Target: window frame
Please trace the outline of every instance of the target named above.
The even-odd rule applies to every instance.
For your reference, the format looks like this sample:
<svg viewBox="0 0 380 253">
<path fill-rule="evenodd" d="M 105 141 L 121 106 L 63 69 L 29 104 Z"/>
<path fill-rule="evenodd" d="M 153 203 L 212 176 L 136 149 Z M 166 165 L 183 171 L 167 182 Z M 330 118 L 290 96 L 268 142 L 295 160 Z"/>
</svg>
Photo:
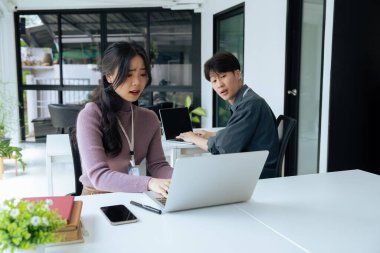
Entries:
<svg viewBox="0 0 380 253">
<path fill-rule="evenodd" d="M 234 6 L 216 14 L 213 17 L 213 54 L 219 51 L 219 46 L 220 36 L 219 32 L 220 28 L 220 23 L 225 20 L 241 14 L 245 15 L 245 2 Z M 212 102 L 213 106 L 212 111 L 213 109 L 213 116 L 212 123 L 213 127 L 225 127 L 219 124 L 219 107 L 221 100 L 214 90 L 213 92 L 213 100 Z M 242 67 L 242 71 L 243 73 L 244 59 L 239 59 L 240 63 Z M 244 32 L 245 28 L 245 21 L 243 24 L 243 37 L 245 36 Z M 244 54 L 244 37 L 243 39 L 243 56 Z M 228 102 L 223 102 L 226 103 Z"/>
<path fill-rule="evenodd" d="M 152 12 L 190 12 L 192 16 L 192 52 L 190 55 L 190 62 L 192 66 L 191 77 L 192 79 L 191 86 L 180 85 L 176 86 L 162 86 L 150 85 L 143 92 L 151 94 L 151 104 L 153 101 L 153 92 L 192 92 L 194 105 L 200 105 L 201 101 L 201 89 L 200 85 L 201 81 L 201 27 L 201 17 L 200 13 L 195 13 L 191 11 L 174 11 L 169 9 L 157 8 L 122 8 L 118 9 L 95 9 L 73 10 L 69 9 L 57 10 L 38 10 L 18 11 L 14 13 L 15 32 L 16 42 L 16 53 L 17 75 L 19 105 L 20 130 L 21 140 L 26 140 L 26 125 L 24 111 L 24 92 L 29 90 L 58 91 L 58 99 L 59 103 L 63 103 L 63 91 L 93 91 L 98 85 L 93 84 L 87 85 L 67 85 L 63 84 L 62 44 L 61 15 L 72 14 L 100 14 L 100 53 L 101 58 L 107 46 L 107 15 L 114 13 L 118 13 L 122 12 L 127 13 L 146 12 L 147 26 L 146 50 L 150 50 L 150 17 Z M 23 15 L 46 15 L 44 14 L 57 15 L 58 21 L 58 43 L 59 51 L 60 85 L 23 85 L 22 75 L 23 67 L 22 69 L 21 48 L 20 41 L 21 37 L 20 18 Z"/>
</svg>

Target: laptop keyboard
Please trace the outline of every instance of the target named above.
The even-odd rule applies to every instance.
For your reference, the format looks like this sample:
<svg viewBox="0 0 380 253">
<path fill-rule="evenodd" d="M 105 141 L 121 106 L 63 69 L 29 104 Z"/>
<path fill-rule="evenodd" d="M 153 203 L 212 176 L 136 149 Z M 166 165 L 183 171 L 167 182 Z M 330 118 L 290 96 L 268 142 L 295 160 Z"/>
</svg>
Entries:
<svg viewBox="0 0 380 253">
<path fill-rule="evenodd" d="M 157 197 L 159 198 L 155 198 L 163 205 L 167 204 L 166 203 L 166 201 L 167 199 L 163 197 Z"/>
<path fill-rule="evenodd" d="M 183 142 L 186 142 L 182 139 L 176 138 L 172 139 L 169 139 L 169 141 Z"/>
</svg>

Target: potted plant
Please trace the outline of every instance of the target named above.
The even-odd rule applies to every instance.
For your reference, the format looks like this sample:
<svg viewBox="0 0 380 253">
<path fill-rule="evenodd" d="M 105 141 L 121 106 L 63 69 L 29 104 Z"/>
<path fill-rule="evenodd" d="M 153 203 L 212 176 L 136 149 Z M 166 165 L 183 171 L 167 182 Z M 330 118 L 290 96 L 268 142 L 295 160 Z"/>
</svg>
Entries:
<svg viewBox="0 0 380 253">
<path fill-rule="evenodd" d="M 2 140 L 6 139 L 5 136 L 5 126 L 4 122 L 0 119 L 0 140 Z"/>
<path fill-rule="evenodd" d="M 44 252 L 45 246 L 46 244 L 58 242 L 60 239 L 56 231 L 61 228 L 66 224 L 66 220 L 61 217 L 57 212 L 57 210 L 50 210 L 49 206 L 52 205 L 52 200 L 40 201 L 36 203 L 24 200 L 10 199 L 12 200 L 5 200 L 0 210 L 0 252 L 7 252 L 11 253 L 18 252 Z"/>
<path fill-rule="evenodd" d="M 0 158 L 15 159 L 21 164 L 23 171 L 25 171 L 25 168 L 26 164 L 23 160 L 21 150 L 23 149 L 19 147 L 11 146 L 9 140 L 3 139 L 4 140 L 0 140 Z"/>
<path fill-rule="evenodd" d="M 5 115 L 4 114 L 2 102 L 0 100 L 0 140 L 4 140 L 5 139 L 6 131 L 4 119 Z"/>
<path fill-rule="evenodd" d="M 185 99 L 185 107 L 187 107 L 189 111 L 191 122 L 198 127 L 200 127 L 200 117 L 202 116 L 206 116 L 206 110 L 203 108 L 199 106 L 198 107 L 194 107 L 192 104 L 192 100 L 190 96 L 187 96 Z"/>
<path fill-rule="evenodd" d="M 6 136 L 7 132 L 6 123 L 5 125 L 5 120 L 11 113 L 9 108 L 7 106 L 6 108 L 6 103 L 4 100 L 4 93 L 3 95 L 1 90 L 0 92 L 0 141 L 5 140 L 9 142 L 10 140 L 10 138 Z"/>
<path fill-rule="evenodd" d="M 21 164 L 23 170 L 25 170 L 25 165 L 26 165 L 22 158 L 22 154 L 21 152 L 22 148 L 13 146 L 10 145 L 11 138 L 7 137 L 7 133 L 6 118 L 7 118 L 11 115 L 11 111 L 9 107 L 6 106 L 6 102 L 4 99 L 4 93 L 3 95 L 0 89 L 0 145 L 0 159 L 15 159 Z M 0 166 L 2 166 L 2 160 L 0 162 L 1 162 Z"/>
</svg>

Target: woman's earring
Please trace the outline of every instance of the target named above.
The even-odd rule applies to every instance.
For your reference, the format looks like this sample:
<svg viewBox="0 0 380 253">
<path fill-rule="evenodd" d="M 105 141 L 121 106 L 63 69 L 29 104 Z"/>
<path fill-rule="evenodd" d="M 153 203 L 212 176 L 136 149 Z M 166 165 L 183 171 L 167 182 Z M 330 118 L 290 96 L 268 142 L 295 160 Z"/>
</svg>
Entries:
<svg viewBox="0 0 380 253">
<path fill-rule="evenodd" d="M 113 76 L 106 75 L 106 79 L 108 83 L 112 85 L 113 82 L 112 77 Z"/>
</svg>

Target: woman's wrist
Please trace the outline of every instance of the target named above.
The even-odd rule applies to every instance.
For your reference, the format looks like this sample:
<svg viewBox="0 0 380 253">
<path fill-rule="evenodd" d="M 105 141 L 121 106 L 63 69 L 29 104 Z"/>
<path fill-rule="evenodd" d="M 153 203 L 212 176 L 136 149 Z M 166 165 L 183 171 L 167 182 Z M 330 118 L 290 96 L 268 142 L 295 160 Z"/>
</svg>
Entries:
<svg viewBox="0 0 380 253">
<path fill-rule="evenodd" d="M 147 190 L 150 191 L 152 190 L 151 183 L 151 182 L 153 178 L 151 177 L 150 177 L 147 184 Z"/>
</svg>

